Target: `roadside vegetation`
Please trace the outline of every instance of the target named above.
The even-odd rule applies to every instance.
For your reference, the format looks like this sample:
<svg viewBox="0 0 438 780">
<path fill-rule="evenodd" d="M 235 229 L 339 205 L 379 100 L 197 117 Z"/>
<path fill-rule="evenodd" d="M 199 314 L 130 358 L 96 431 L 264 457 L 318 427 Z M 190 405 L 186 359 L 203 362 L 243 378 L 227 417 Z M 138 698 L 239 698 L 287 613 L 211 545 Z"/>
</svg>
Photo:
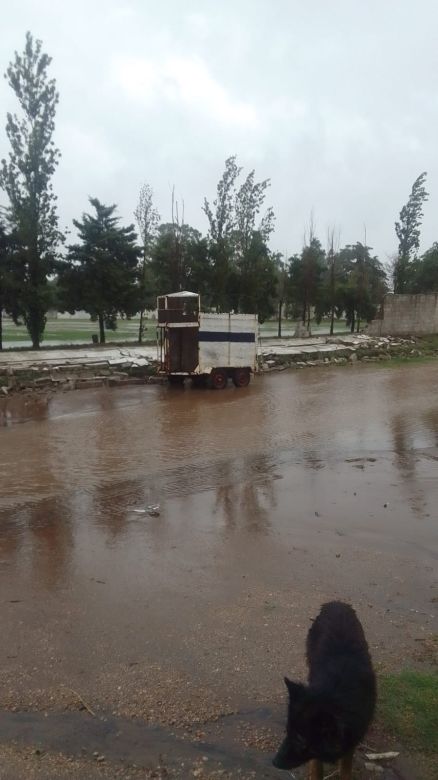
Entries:
<svg viewBox="0 0 438 780">
<path fill-rule="evenodd" d="M 404 754 L 408 750 L 411 762 L 421 769 L 423 778 L 438 778 L 438 673 L 406 669 L 397 674 L 387 674 L 379 677 L 379 701 L 377 717 L 378 725 L 400 745 Z"/>
<path fill-rule="evenodd" d="M 330 229 L 324 243 L 318 237 L 311 217 L 301 249 L 289 257 L 273 250 L 275 219 L 273 208 L 267 203 L 270 179 L 257 180 L 255 171 L 244 172 L 234 155 L 227 159 L 213 195 L 205 198 L 200 206 L 209 226 L 206 235 L 185 221 L 184 203 L 171 196 L 168 213 L 163 220 L 155 208 L 153 189 L 146 181 L 141 188 L 132 224 L 122 225 L 116 204 L 104 204 L 96 197 L 78 206 L 78 216 L 73 221 L 72 240 L 68 242 L 59 227 L 57 198 L 52 187 L 61 152 L 53 142 L 58 95 L 50 57 L 42 50 L 42 43 L 27 32 L 23 54 L 16 53 L 4 74 L 16 98 L 17 113 L 7 115 L 6 131 L 10 152 L 0 165 L 0 189 L 4 194 L 0 206 L 0 344 L 22 340 L 23 327 L 36 350 L 44 340 L 77 341 L 79 325 L 70 323 L 61 337 L 62 326 L 54 327 L 48 318 L 49 311 L 70 312 L 85 311 L 90 317 L 90 327 L 80 330 L 105 342 L 109 331 L 118 343 L 134 335 L 140 344 L 151 337 L 151 327 L 144 313 L 154 308 L 156 295 L 188 288 L 201 294 L 204 308 L 216 311 L 257 312 L 261 324 L 275 321 L 276 335 L 284 335 L 292 321 L 300 321 L 305 329 L 322 324 L 331 334 L 340 327 L 355 332 L 375 316 L 386 292 L 438 292 L 438 242 L 419 257 L 423 205 L 427 198 L 425 171 L 417 179 L 395 225 L 398 248 L 390 267 L 381 262 L 365 238 L 341 247 L 334 227 Z M 2 323 L 3 312 L 10 320 Z"/>
<path fill-rule="evenodd" d="M 405 670 L 400 673 L 382 676 L 379 682 L 379 716 L 385 727 L 405 744 L 414 750 L 438 755 L 438 674 L 428 673 L 411 670 Z"/>
</svg>

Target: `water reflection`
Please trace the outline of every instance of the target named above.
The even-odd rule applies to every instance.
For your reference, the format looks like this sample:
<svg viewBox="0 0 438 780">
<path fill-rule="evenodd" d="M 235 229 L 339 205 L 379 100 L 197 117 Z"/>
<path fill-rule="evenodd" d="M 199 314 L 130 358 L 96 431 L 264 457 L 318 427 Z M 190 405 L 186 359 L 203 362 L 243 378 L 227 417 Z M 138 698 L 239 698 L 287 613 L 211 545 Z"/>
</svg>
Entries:
<svg viewBox="0 0 438 780">
<path fill-rule="evenodd" d="M 31 420 L 46 420 L 49 416 L 49 411 L 52 394 L 40 395 L 17 394 L 9 397 L 0 399 L 0 427 L 8 427 L 18 422 L 22 423 Z"/>
<path fill-rule="evenodd" d="M 432 433 L 434 440 L 434 446 L 438 448 L 438 408 L 423 413 L 422 418 L 426 429 Z"/>
<path fill-rule="evenodd" d="M 71 570 L 74 545 L 73 520 L 71 508 L 67 500 L 58 498 L 50 498 L 35 502 L 31 502 L 22 507 L 12 515 L 4 510 L 0 515 L 0 557 L 5 556 L 10 563 L 18 563 L 20 552 L 25 551 L 27 564 L 25 572 L 35 583 L 51 591 L 64 585 L 71 579 Z"/>
<path fill-rule="evenodd" d="M 72 512 L 66 499 L 58 498 L 54 500 L 47 500 L 31 506 L 26 512 L 27 517 L 28 539 L 32 546 L 31 564 L 32 578 L 35 582 L 49 590 L 53 590 L 71 580 L 71 569 L 74 540 L 72 525 Z"/>
<path fill-rule="evenodd" d="M 253 459 L 244 461 L 239 464 L 235 462 L 222 462 L 217 465 L 217 481 L 214 509 L 215 514 L 219 512 L 224 516 L 225 526 L 228 531 L 237 530 L 243 530 L 253 533 L 268 533 L 271 526 L 271 515 L 276 506 L 274 465 L 272 457 L 260 456 Z"/>
<path fill-rule="evenodd" d="M 413 446 L 413 437 L 409 421 L 402 413 L 391 416 L 390 425 L 393 436 L 393 447 L 395 455 L 395 462 L 400 472 L 402 489 L 407 493 L 409 502 L 413 512 L 418 518 L 423 518 L 426 513 L 426 498 L 417 475 L 418 461 L 418 456 Z"/>
<path fill-rule="evenodd" d="M 84 391 L 56 396 L 50 401 L 38 398 L 26 406 L 26 400 L 4 399 L 0 407 L 10 420 L 33 418 L 22 425 L 9 425 L 0 429 L 0 557 L 40 578 L 45 588 L 56 589 L 74 574 L 74 563 L 82 554 L 82 537 L 121 557 L 124 545 L 135 549 L 139 539 L 147 539 L 144 548 L 157 558 L 174 545 L 181 545 L 205 533 L 206 544 L 221 544 L 227 535 L 274 539 L 273 529 L 281 506 L 278 476 L 280 467 L 286 480 L 294 467 L 298 500 L 307 509 L 313 490 L 328 502 L 338 497 L 331 493 L 330 475 L 345 459 L 392 452 L 387 492 L 406 493 L 405 520 L 425 516 L 431 481 L 421 453 L 438 445 L 438 412 L 436 398 L 438 367 L 429 366 L 390 370 L 358 370 L 272 375 L 257 380 L 248 390 L 217 393 L 187 390 L 175 392 L 163 387 Z M 162 512 L 159 518 L 133 514 L 130 509 L 160 503 Z M 390 519 L 395 534 L 398 519 Z M 364 524 L 369 514 L 363 507 Z"/>
<path fill-rule="evenodd" d="M 98 484 L 91 493 L 92 507 L 92 515 L 96 525 L 107 532 L 112 543 L 125 534 L 130 522 L 134 516 L 131 508 L 142 508 L 147 504 L 144 485 L 134 480 L 107 484 Z"/>
</svg>

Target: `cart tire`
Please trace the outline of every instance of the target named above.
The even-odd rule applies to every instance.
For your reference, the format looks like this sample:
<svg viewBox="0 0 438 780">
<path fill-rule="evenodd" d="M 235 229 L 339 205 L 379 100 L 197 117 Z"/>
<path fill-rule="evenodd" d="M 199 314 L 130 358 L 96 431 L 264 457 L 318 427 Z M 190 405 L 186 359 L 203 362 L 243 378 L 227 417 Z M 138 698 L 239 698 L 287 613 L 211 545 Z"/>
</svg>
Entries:
<svg viewBox="0 0 438 780">
<path fill-rule="evenodd" d="M 250 370 L 246 368 L 236 368 L 233 373 L 233 382 L 236 388 L 240 388 L 249 386 L 250 380 Z"/>
<path fill-rule="evenodd" d="M 224 369 L 216 369 L 211 372 L 210 379 L 211 387 L 216 390 L 225 389 L 227 385 L 228 378 L 227 373 Z"/>
</svg>

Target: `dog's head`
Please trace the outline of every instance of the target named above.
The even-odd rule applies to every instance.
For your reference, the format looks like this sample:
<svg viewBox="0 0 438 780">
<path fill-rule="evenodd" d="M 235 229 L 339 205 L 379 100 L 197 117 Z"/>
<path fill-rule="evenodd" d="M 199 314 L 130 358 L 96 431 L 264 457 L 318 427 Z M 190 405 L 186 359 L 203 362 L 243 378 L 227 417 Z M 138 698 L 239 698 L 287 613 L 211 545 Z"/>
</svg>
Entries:
<svg viewBox="0 0 438 780">
<path fill-rule="evenodd" d="M 333 762 L 337 760 L 342 753 L 343 727 L 333 710 L 321 695 L 316 695 L 305 685 L 293 682 L 285 677 L 285 681 L 289 694 L 289 700 L 286 736 L 273 761 L 274 766 L 280 769 L 288 770 L 299 766 L 314 758 L 322 761 Z"/>
</svg>

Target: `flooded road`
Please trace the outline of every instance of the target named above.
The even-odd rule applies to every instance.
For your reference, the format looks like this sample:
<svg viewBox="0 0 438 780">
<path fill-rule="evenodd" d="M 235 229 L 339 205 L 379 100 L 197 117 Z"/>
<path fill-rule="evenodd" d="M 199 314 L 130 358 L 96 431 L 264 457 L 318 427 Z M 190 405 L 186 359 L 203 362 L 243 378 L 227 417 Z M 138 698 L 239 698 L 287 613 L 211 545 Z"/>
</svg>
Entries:
<svg viewBox="0 0 438 780">
<path fill-rule="evenodd" d="M 287 372 L 257 377 L 248 389 L 217 392 L 154 386 L 71 392 L 47 399 L 18 396 L 0 401 L 0 612 L 2 629 L 0 683 L 1 709 L 42 713 L 84 709 L 118 718 L 138 717 L 151 725 L 171 729 L 190 739 L 219 739 L 219 725 L 232 713 L 269 707 L 273 720 L 236 730 L 234 749 L 259 750 L 263 761 L 276 746 L 282 728 L 283 674 L 304 675 L 304 645 L 309 623 L 323 601 L 338 597 L 352 602 L 359 610 L 378 668 L 397 668 L 405 662 L 430 664 L 429 638 L 437 634 L 438 559 L 438 363 L 387 368 L 366 366 Z M 159 517 L 135 511 L 159 503 Z"/>
</svg>

